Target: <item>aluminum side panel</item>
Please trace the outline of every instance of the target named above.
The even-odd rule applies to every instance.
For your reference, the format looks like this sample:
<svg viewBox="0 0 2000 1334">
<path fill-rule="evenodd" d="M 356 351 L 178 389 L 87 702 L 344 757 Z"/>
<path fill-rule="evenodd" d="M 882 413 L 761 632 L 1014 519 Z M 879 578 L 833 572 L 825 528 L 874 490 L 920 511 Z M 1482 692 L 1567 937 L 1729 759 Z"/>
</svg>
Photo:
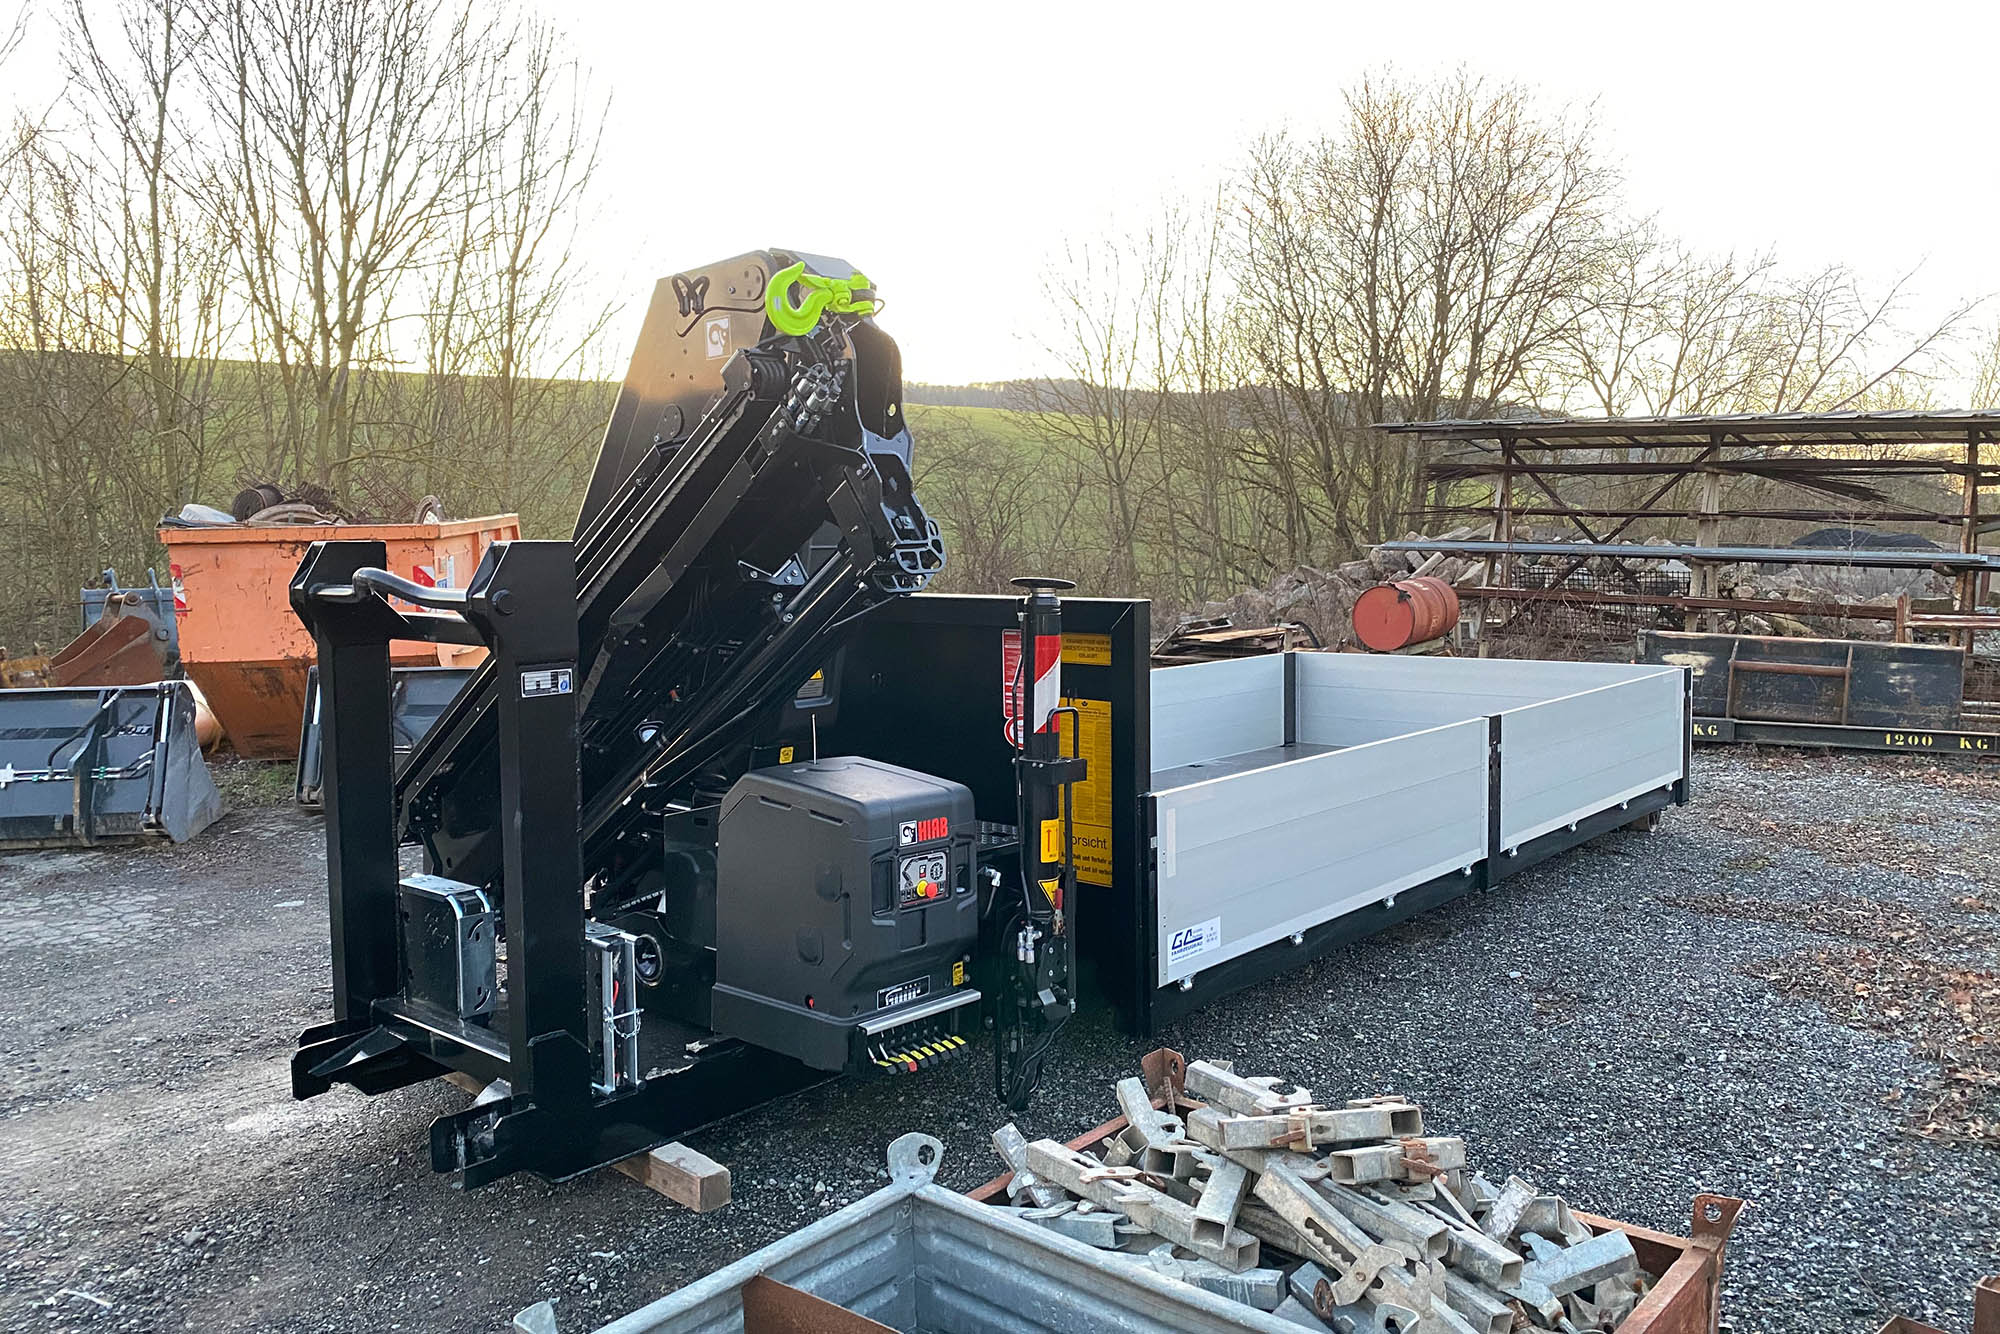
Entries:
<svg viewBox="0 0 2000 1334">
<path fill-rule="evenodd" d="M 1154 794 L 1158 812 L 1158 981 L 1161 986 L 1444 874 L 1473 865 L 1486 855 L 1488 791 L 1487 722 L 1478 719 Z"/>
<path fill-rule="evenodd" d="M 1657 668 L 1617 664 L 1386 655 L 1296 653 L 1296 740 L 1312 744 L 1357 745 L 1470 718 L 1531 706 L 1576 693 L 1651 675 Z"/>
<path fill-rule="evenodd" d="M 1151 768 L 1156 772 L 1229 755 L 1284 744 L 1285 674 L 1283 657 L 1270 655 L 1161 669 L 1151 673 Z"/>
<path fill-rule="evenodd" d="M 1687 725 L 1681 675 L 1677 668 L 1507 712 L 1502 719 L 1501 770 L 1501 840 L 1508 849 L 1633 797 L 1672 783 L 1683 776 L 1683 732 Z"/>
</svg>

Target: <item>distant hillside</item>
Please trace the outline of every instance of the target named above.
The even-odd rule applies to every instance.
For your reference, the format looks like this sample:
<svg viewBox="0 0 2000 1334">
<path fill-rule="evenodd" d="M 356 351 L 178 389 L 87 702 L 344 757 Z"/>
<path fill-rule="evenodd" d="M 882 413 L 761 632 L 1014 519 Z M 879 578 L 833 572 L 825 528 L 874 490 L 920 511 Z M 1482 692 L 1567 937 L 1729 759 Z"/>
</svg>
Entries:
<svg viewBox="0 0 2000 1334">
<path fill-rule="evenodd" d="M 926 406 L 1001 408 L 1013 406 L 1014 386 L 1006 382 L 980 383 L 964 385 L 934 385 L 907 381 L 904 386 L 904 398 L 907 403 Z"/>
</svg>

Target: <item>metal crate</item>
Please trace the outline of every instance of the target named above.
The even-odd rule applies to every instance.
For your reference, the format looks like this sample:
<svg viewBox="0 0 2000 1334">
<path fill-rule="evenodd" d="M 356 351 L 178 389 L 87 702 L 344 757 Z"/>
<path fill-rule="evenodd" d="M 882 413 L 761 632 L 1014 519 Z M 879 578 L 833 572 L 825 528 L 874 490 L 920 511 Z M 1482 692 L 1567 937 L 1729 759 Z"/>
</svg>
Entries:
<svg viewBox="0 0 2000 1334">
<path fill-rule="evenodd" d="M 934 1181 L 944 1147 L 929 1135 L 905 1134 L 888 1147 L 891 1185 L 663 1299 L 601 1327 L 597 1334 L 719 1334 L 758 1329 L 760 1310 L 789 1321 L 770 1328 L 837 1330 L 846 1311 L 908 1334 L 1299 1334 L 1296 1324 L 1177 1282 L 949 1191 Z M 514 1326 L 525 1334 L 544 1334 L 555 1327 L 548 1306 L 521 1312 Z"/>
</svg>

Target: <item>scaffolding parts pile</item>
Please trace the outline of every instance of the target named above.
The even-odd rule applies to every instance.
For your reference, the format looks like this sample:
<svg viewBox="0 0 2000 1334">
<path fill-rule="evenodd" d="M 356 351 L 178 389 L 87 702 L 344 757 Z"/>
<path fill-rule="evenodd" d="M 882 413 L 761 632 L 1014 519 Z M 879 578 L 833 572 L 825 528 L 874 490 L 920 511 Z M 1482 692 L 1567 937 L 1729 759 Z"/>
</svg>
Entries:
<svg viewBox="0 0 2000 1334">
<path fill-rule="evenodd" d="M 1421 1106 L 1393 1096 L 1333 1101 L 1275 1078 L 1239 1076 L 1227 1062 L 1196 1061 L 1185 1068 L 1185 1091 L 1205 1103 L 1178 1114 L 1158 1108 L 1141 1078 L 1123 1079 L 1115 1088 L 1125 1122 L 1099 1156 L 1046 1139 L 1027 1143 L 1011 1123 L 994 1133 L 994 1147 L 1010 1168 L 1006 1211 L 1156 1273 L 1312 1328 L 1351 1334 L 1507 1334 L 1512 1330 L 1609 1331 L 1620 1329 L 1655 1281 L 1623 1230 L 1594 1231 L 1562 1200 L 1513 1175 L 1498 1185 L 1471 1167 L 1463 1139 L 1427 1133 Z"/>
<path fill-rule="evenodd" d="M 1577 1334 L 1684 1334 L 1717 1329 L 1723 1258 L 1742 1200 L 1699 1194 L 1687 1238 L 1577 1212 L 1513 1179 L 1497 1187 L 1465 1168 L 1463 1141 L 1423 1134 L 1419 1107 L 1397 1098 L 1330 1104 L 1273 1080 L 1241 1078 L 1221 1063 L 1189 1067 L 1178 1052 L 1160 1048 L 1141 1060 L 1142 1079 L 1119 1083 L 1124 1114 L 1064 1145 L 1025 1141 L 1011 1125 L 994 1136 L 1010 1172 L 960 1196 L 936 1183 L 944 1146 L 928 1134 L 905 1134 L 888 1147 L 888 1186 L 604 1327 L 599 1334 L 700 1334 L 738 1327 L 751 1334 L 804 1330 L 867 1334 L 916 1329 L 968 1334 L 1296 1334 L 1299 1329 L 1395 1334 L 1546 1329 Z M 554 1305 L 542 1301 L 515 1316 L 520 1334 L 556 1334 Z"/>
</svg>

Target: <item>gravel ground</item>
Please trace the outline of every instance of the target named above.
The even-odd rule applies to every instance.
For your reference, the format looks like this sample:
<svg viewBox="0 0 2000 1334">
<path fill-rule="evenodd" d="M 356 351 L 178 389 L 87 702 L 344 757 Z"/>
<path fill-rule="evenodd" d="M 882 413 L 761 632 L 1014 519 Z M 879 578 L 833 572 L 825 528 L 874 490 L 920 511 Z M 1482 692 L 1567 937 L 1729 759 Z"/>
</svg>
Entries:
<svg viewBox="0 0 2000 1334">
<path fill-rule="evenodd" d="M 1227 1001 L 1160 1036 L 1178 1049 L 1347 1094 L 1395 1091 L 1422 1099 L 1433 1125 L 1464 1136 L 1489 1176 L 1518 1172 L 1594 1211 L 1684 1233 L 1690 1196 L 1711 1189 L 1754 1200 L 1729 1251 L 1725 1320 L 1743 1334 L 1872 1331 L 1893 1312 L 1962 1330 L 1974 1279 L 2000 1268 L 2000 1154 L 1992 1144 L 1919 1136 L 1946 1080 L 1915 1011 L 1830 1017 L 1855 940 L 1888 948 L 1838 906 L 1858 899 L 1920 926 L 1891 942 L 1991 983 L 2000 886 L 2000 766 L 1944 768 L 1930 760 L 1724 751 L 1699 756 L 1696 803 L 1651 834 L 1620 833 Z M 554 1296 L 566 1331 L 594 1328 L 878 1186 L 884 1145 L 899 1132 L 923 1128 L 947 1142 L 944 1179 L 965 1188 L 994 1173 L 984 1138 L 1000 1116 L 980 1061 L 907 1082 L 829 1084 L 690 1139 L 735 1170 L 733 1205 L 696 1217 L 610 1172 L 557 1188 L 519 1177 L 467 1195 L 427 1170 L 426 1124 L 465 1099 L 442 1083 L 367 1100 L 345 1089 L 302 1105 L 287 1098 L 289 1044 L 327 1005 L 322 835 L 315 821 L 268 804 L 245 808 L 187 847 L 0 856 L 0 1329 L 502 1331 L 517 1308 Z M 1150 1046 L 1082 1018 L 1065 1033 L 1024 1131 L 1066 1138 L 1112 1114 L 1111 1084 Z M 1955 1124 L 1975 1141 L 1995 1115 L 1991 1085 L 1960 1093 Z"/>
</svg>

